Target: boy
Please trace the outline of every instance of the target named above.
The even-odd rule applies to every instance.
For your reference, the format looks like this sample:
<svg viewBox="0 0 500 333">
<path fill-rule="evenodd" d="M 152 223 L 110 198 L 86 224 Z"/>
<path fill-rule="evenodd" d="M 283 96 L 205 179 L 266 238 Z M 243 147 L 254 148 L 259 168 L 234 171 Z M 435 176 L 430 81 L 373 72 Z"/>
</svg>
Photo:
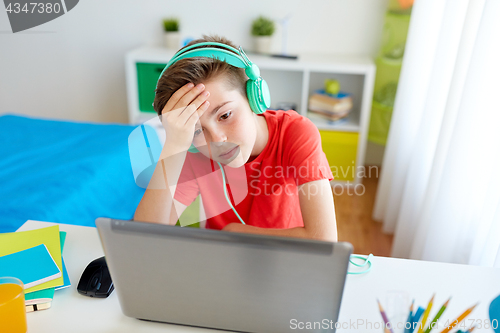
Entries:
<svg viewBox="0 0 500 333">
<path fill-rule="evenodd" d="M 169 224 L 173 225 L 188 205 L 200 194 L 207 213 L 207 228 L 238 232 L 318 239 L 337 242 L 337 235 L 333 196 L 329 182 L 333 177 L 322 149 L 318 130 L 311 121 L 293 111 L 268 111 L 258 115 L 252 111 L 246 93 L 245 86 L 247 79 L 244 69 L 235 67 L 217 59 L 201 57 L 181 59 L 170 66 L 158 81 L 154 103 L 155 110 L 161 117 L 166 133 L 166 139 L 160 158 L 148 187 L 135 213 L 134 220 Z M 185 47 L 203 42 L 218 42 L 237 48 L 227 39 L 216 36 L 205 36 L 190 43 Z M 230 186 L 224 193 L 226 179 L 236 179 L 244 184 Z M 199 153 L 187 153 L 192 144 L 198 149 Z M 228 204 L 232 197 L 233 210 Z M 223 170 L 216 166 L 224 164 Z"/>
</svg>

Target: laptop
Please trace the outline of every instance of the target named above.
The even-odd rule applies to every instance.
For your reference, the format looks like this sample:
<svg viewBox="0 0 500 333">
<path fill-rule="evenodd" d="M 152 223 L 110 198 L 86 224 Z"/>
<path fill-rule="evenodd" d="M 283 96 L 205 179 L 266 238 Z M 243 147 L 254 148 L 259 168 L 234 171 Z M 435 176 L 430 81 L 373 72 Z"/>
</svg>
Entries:
<svg viewBox="0 0 500 333">
<path fill-rule="evenodd" d="M 308 332 L 335 332 L 352 247 L 351 243 L 334 243 L 303 239 L 246 234 L 103 218 L 97 218 L 96 223 L 110 272 L 123 313 L 127 316 L 145 320 L 241 332 L 291 332 L 309 324 Z"/>
</svg>

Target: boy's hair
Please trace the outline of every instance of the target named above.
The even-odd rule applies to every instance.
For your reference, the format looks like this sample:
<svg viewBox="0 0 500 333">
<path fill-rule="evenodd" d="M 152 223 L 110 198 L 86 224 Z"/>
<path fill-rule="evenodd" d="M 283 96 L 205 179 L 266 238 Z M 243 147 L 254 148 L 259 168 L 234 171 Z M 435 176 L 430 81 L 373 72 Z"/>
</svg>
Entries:
<svg viewBox="0 0 500 333">
<path fill-rule="evenodd" d="M 222 76 L 229 90 L 238 90 L 246 99 L 246 82 L 248 79 L 243 68 L 234 67 L 223 61 L 211 58 L 203 57 L 195 57 L 193 58 L 187 58 L 179 60 L 167 69 L 159 80 L 157 87 L 153 106 L 158 115 L 160 115 L 167 102 L 174 93 L 181 87 L 190 82 L 196 85 L 202 82 L 207 82 Z M 237 48 L 232 42 L 225 38 L 217 35 L 208 36 L 204 34 L 201 39 L 194 40 L 179 50 L 181 50 L 191 45 L 203 42 L 215 42 L 222 43 Z M 219 46 L 204 46 L 206 45 L 195 48 L 212 47 L 226 49 Z"/>
</svg>

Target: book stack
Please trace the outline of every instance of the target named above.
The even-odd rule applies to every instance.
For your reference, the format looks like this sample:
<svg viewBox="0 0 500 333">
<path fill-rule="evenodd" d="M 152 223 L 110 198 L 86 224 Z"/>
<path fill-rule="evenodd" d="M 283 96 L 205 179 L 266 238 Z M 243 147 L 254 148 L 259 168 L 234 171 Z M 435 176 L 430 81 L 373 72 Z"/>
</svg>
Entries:
<svg viewBox="0 0 500 333">
<path fill-rule="evenodd" d="M 60 231 L 58 225 L 34 230 L 0 234 L 0 276 L 6 276 L 18 278 L 23 282 L 24 287 L 26 310 L 28 312 L 50 308 L 56 290 L 62 289 L 70 286 L 70 281 L 62 255 L 66 236 L 66 232 Z"/>
<path fill-rule="evenodd" d="M 337 94 L 329 94 L 324 91 L 326 90 L 317 90 L 310 96 L 309 100 L 308 111 L 313 114 L 318 116 L 326 120 L 335 122 L 348 117 L 349 114 L 352 109 L 353 105 L 351 94 L 340 92 Z"/>
</svg>

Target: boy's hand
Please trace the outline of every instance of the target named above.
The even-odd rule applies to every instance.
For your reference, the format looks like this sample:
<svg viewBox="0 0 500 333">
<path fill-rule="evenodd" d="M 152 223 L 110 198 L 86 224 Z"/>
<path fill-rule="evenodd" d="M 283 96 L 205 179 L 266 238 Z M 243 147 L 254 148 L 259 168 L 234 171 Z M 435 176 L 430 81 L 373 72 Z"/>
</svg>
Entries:
<svg viewBox="0 0 500 333">
<path fill-rule="evenodd" d="M 196 123 L 202 115 L 208 108 L 209 104 L 207 100 L 210 94 L 208 91 L 204 91 L 205 87 L 203 84 L 199 84 L 194 88 L 192 83 L 188 83 L 175 92 L 168 101 L 162 111 L 161 120 L 166 132 L 166 136 L 165 145 L 168 145 L 172 152 L 177 153 L 187 151 L 192 143 Z"/>
<path fill-rule="evenodd" d="M 241 223 L 237 223 L 233 222 L 226 225 L 226 226 L 221 229 L 224 231 L 230 231 L 237 232 L 238 230 L 238 225 L 241 225 Z"/>
</svg>

